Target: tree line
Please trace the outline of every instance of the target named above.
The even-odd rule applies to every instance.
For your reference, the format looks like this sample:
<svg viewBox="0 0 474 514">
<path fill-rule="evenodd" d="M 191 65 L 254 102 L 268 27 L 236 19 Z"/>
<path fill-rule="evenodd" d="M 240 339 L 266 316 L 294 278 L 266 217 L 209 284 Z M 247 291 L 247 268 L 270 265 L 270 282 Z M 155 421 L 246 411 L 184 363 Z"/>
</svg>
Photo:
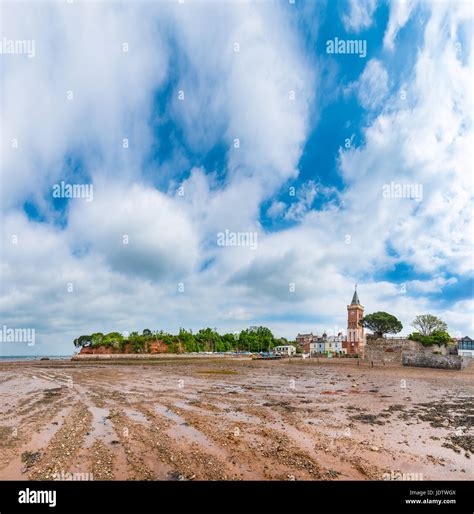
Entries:
<svg viewBox="0 0 474 514">
<path fill-rule="evenodd" d="M 88 335 L 82 335 L 74 340 L 74 345 L 79 348 L 86 347 L 95 348 L 102 347 L 110 347 L 122 352 L 128 344 L 134 353 L 145 353 L 150 351 L 150 345 L 155 342 L 161 342 L 166 344 L 168 353 L 245 351 L 254 352 L 269 352 L 277 345 L 296 344 L 284 338 L 277 339 L 267 327 L 260 326 L 247 328 L 239 333 L 226 333 L 221 335 L 214 329 L 208 327 L 195 332 L 181 328 L 177 335 L 170 334 L 163 331 L 153 331 L 146 329 L 140 334 L 136 331 L 126 335 L 116 332 L 105 334 L 98 332 Z M 413 321 L 412 326 L 418 330 L 410 334 L 407 338 L 420 342 L 424 345 L 445 344 L 449 343 L 452 339 L 448 333 L 446 323 L 431 314 L 418 315 Z M 403 329 L 402 323 L 394 316 L 385 312 L 375 312 L 366 316 L 359 321 L 360 325 L 370 330 L 378 337 L 383 337 L 387 334 L 397 334 Z"/>
<path fill-rule="evenodd" d="M 105 334 L 98 332 L 88 335 L 82 335 L 74 340 L 74 345 L 79 348 L 85 347 L 89 348 L 110 347 L 123 352 L 128 344 L 135 353 L 145 353 L 149 351 L 152 343 L 161 342 L 167 345 L 167 352 L 172 353 L 205 352 L 245 351 L 256 352 L 266 352 L 271 350 L 276 346 L 289 343 L 285 338 L 276 339 L 268 327 L 259 326 L 246 329 L 234 334 L 228 333 L 221 335 L 215 329 L 209 328 L 202 329 L 195 333 L 191 330 L 181 329 L 177 335 L 170 334 L 163 331 L 153 331 L 145 328 L 141 334 L 135 331 L 128 334 L 123 334 L 116 332 Z"/>
<path fill-rule="evenodd" d="M 436 316 L 429 314 L 417 315 L 411 324 L 417 331 L 411 333 L 407 338 L 419 342 L 426 346 L 434 344 L 447 344 L 453 340 L 447 331 L 448 329 L 447 324 Z M 377 337 L 384 337 L 385 334 L 395 334 L 400 332 L 403 328 L 402 323 L 394 316 L 383 311 L 379 311 L 368 315 L 362 318 L 359 322 L 360 325 L 372 331 Z"/>
</svg>

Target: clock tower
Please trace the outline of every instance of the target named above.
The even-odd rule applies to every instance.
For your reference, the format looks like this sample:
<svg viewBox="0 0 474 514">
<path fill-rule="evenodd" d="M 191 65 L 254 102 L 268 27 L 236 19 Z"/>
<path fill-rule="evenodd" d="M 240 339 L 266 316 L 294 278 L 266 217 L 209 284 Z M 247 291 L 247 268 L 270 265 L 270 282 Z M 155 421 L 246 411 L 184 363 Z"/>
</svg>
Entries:
<svg viewBox="0 0 474 514">
<path fill-rule="evenodd" d="M 357 291 L 357 286 L 356 284 L 351 304 L 347 306 L 348 319 L 347 330 L 346 350 L 348 354 L 357 353 L 362 353 L 365 345 L 365 339 L 364 328 L 358 324 L 364 315 L 364 308 L 360 303 Z"/>
</svg>

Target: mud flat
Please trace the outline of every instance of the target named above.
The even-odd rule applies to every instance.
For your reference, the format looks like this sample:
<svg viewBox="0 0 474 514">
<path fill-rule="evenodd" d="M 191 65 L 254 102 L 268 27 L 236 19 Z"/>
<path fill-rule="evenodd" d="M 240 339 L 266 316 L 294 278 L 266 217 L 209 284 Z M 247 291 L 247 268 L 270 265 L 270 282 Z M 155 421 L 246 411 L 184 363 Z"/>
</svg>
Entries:
<svg viewBox="0 0 474 514">
<path fill-rule="evenodd" d="M 264 361 L 186 358 L 151 361 L 57 361 L 0 363 L 0 479 L 147 480 L 380 480 L 400 477 L 430 480 L 473 479 L 474 445 L 474 364 L 461 371 L 359 365 L 353 360 L 303 360 Z"/>
</svg>

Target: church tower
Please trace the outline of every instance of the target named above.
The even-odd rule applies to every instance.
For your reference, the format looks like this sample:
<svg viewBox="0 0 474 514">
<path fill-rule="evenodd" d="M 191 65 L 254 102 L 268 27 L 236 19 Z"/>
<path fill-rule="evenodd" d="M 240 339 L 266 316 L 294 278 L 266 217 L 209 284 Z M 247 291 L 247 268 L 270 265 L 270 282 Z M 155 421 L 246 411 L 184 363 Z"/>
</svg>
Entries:
<svg viewBox="0 0 474 514">
<path fill-rule="evenodd" d="M 365 339 L 364 328 L 359 325 L 359 321 L 364 317 L 364 308 L 360 303 L 357 291 L 357 286 L 356 284 L 351 304 L 347 306 L 348 319 L 347 330 L 347 338 L 346 345 L 347 353 L 362 353 L 364 349 Z"/>
</svg>

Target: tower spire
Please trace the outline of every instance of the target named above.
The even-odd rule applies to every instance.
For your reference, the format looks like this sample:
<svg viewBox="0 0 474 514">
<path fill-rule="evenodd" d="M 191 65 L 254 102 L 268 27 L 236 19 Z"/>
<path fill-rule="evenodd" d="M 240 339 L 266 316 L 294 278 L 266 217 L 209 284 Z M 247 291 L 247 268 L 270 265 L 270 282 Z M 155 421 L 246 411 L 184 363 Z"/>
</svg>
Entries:
<svg viewBox="0 0 474 514">
<path fill-rule="evenodd" d="M 351 305 L 360 305 L 360 303 L 357 292 L 357 284 L 355 284 L 355 288 L 351 303 Z"/>
</svg>

